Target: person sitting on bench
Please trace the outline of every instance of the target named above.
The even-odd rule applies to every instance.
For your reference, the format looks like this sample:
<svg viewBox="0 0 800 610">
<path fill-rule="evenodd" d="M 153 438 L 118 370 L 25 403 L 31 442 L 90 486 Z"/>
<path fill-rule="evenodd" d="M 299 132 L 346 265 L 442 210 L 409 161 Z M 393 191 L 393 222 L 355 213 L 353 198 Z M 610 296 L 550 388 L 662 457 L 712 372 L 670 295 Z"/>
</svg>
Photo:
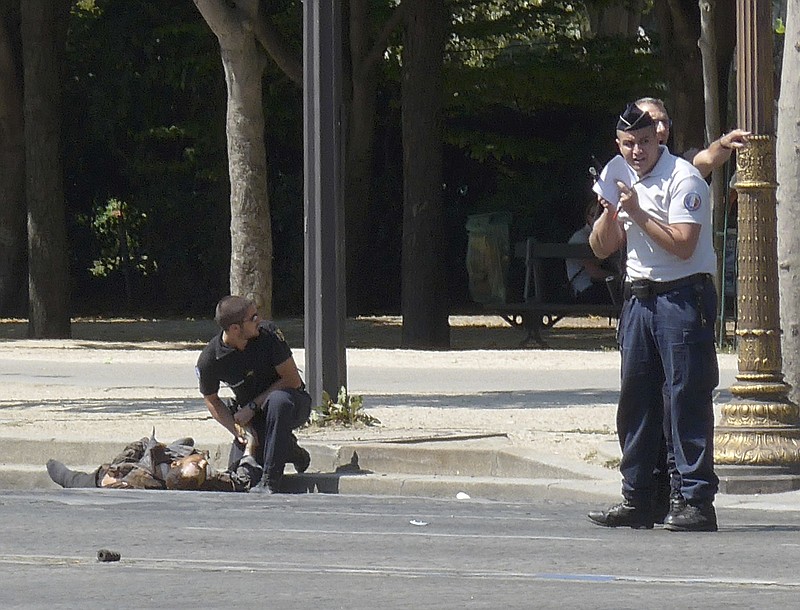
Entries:
<svg viewBox="0 0 800 610">
<path fill-rule="evenodd" d="M 568 281 L 574 299 L 576 303 L 612 304 L 612 291 L 615 281 L 610 287 L 608 278 L 618 278 L 618 259 L 613 256 L 602 262 L 593 258 L 583 259 L 566 259 L 565 264 Z M 585 209 L 585 224 L 572 235 L 567 243 L 573 244 L 588 244 L 593 225 L 598 215 L 599 207 L 595 199 Z"/>
</svg>

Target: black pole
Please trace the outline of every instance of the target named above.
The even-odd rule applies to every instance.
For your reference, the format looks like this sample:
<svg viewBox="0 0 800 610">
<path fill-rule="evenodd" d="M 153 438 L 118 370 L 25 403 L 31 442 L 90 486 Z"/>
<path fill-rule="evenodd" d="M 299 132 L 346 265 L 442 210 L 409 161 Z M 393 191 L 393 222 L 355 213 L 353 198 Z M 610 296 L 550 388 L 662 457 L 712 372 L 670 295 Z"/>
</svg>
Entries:
<svg viewBox="0 0 800 610">
<path fill-rule="evenodd" d="M 345 311 L 344 238 L 342 187 L 341 18 L 340 2 L 336 0 L 304 0 L 304 126 L 305 298 L 305 380 L 315 405 L 320 404 L 323 389 L 335 400 L 340 387 L 346 386 L 346 356 L 344 338 Z"/>
</svg>

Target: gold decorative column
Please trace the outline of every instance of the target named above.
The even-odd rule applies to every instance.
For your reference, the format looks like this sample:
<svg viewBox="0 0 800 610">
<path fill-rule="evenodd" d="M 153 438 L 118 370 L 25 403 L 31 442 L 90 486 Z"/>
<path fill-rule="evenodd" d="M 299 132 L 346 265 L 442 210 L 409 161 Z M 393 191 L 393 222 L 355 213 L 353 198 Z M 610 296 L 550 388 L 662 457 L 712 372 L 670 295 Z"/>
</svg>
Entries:
<svg viewBox="0 0 800 610">
<path fill-rule="evenodd" d="M 773 136 L 751 136 L 749 146 L 740 152 L 737 161 L 738 221 L 738 313 L 737 321 L 738 369 L 737 382 L 730 387 L 734 401 L 721 407 L 722 419 L 716 430 L 715 459 L 718 464 L 763 465 L 800 465 L 800 409 L 787 398 L 790 387 L 783 381 L 778 292 L 775 157 L 775 141 Z"/>
<path fill-rule="evenodd" d="M 737 316 L 738 360 L 737 382 L 730 387 L 735 400 L 721 407 L 721 421 L 715 432 L 715 460 L 717 464 L 755 466 L 800 466 L 800 409 L 788 399 L 789 385 L 783 380 L 777 258 L 776 182 L 771 15 L 771 3 L 754 0 L 737 0 L 737 81 L 739 126 L 752 132 L 749 145 L 738 152 L 737 160 L 738 222 L 738 312 Z"/>
</svg>

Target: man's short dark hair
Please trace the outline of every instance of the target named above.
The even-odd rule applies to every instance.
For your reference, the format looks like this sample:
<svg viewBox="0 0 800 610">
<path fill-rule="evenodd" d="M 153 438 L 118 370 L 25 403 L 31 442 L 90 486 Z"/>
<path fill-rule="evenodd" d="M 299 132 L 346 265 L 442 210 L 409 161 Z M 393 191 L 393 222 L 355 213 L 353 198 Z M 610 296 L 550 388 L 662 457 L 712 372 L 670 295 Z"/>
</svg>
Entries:
<svg viewBox="0 0 800 610">
<path fill-rule="evenodd" d="M 241 324 L 244 320 L 248 311 L 255 304 L 249 299 L 235 295 L 229 295 L 221 299 L 216 306 L 215 317 L 216 322 L 224 331 L 233 324 Z"/>
</svg>

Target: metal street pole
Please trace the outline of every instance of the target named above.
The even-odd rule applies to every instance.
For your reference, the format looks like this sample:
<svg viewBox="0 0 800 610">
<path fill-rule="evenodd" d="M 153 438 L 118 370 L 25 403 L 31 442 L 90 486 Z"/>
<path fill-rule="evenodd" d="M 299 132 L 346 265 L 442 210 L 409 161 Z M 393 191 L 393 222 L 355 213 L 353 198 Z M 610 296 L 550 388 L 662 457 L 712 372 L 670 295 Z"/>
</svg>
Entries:
<svg viewBox="0 0 800 610">
<path fill-rule="evenodd" d="M 345 315 L 344 244 L 341 147 L 342 140 L 341 49 L 341 9 L 338 0 L 305 0 L 304 5 L 304 186 L 305 239 L 304 254 L 305 300 L 305 380 L 315 405 L 320 404 L 323 389 L 335 399 L 341 386 L 346 386 L 346 357 L 344 337 Z"/>
<path fill-rule="evenodd" d="M 775 128 L 774 110 L 771 3 L 760 0 L 737 0 L 737 101 L 739 126 L 752 132 L 749 145 L 737 154 L 738 228 L 738 296 L 737 337 L 738 370 L 737 381 L 730 387 L 735 400 L 721 407 L 722 418 L 715 434 L 715 459 L 717 464 L 768 468 L 720 469 L 723 491 L 727 484 L 729 492 L 778 491 L 800 487 L 797 477 L 772 475 L 790 473 L 800 465 L 800 410 L 788 398 L 789 386 L 784 380 L 781 354 L 777 252 Z"/>
</svg>

